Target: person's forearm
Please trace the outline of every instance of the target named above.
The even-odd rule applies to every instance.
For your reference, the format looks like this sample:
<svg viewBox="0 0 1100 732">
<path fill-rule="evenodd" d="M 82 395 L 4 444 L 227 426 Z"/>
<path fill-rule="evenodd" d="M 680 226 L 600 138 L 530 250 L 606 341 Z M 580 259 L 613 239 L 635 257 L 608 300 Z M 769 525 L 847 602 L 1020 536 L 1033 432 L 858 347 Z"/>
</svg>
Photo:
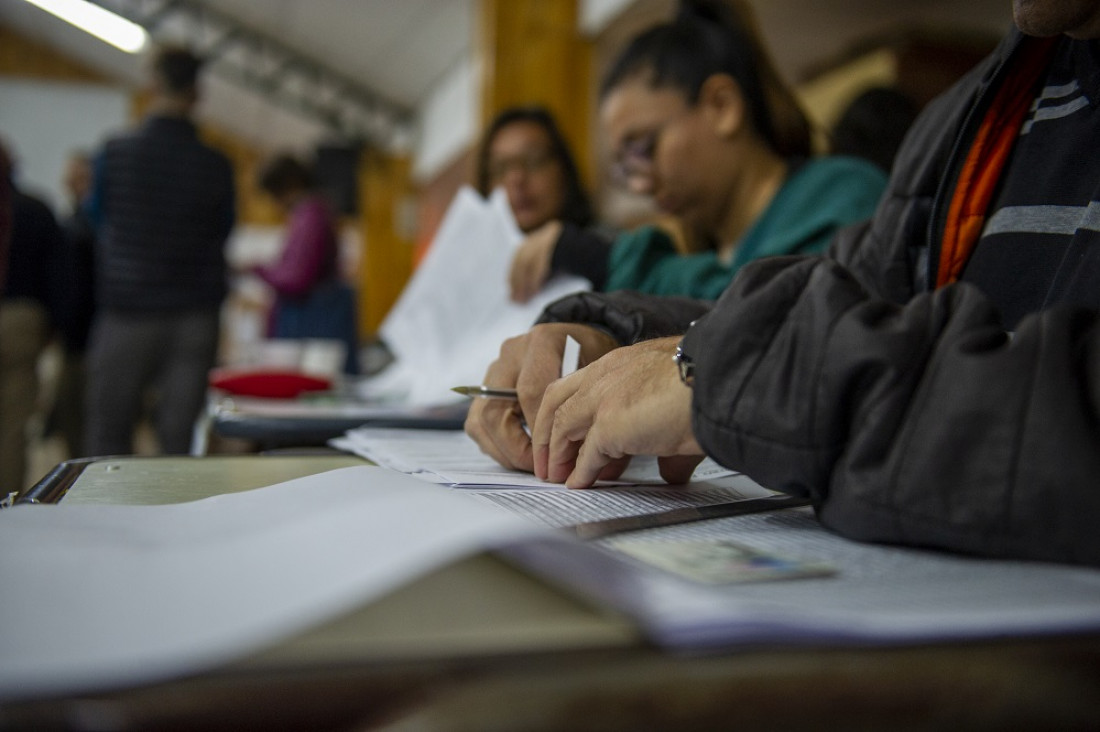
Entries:
<svg viewBox="0 0 1100 732">
<path fill-rule="evenodd" d="M 811 496 L 825 525 L 854 538 L 925 545 L 979 554 L 1100 564 L 1100 536 L 1093 527 L 1100 514 L 1100 492 L 1094 490 L 1100 464 L 1100 332 L 1096 314 L 1052 310 L 1024 321 L 1011 342 L 990 303 L 974 287 L 955 286 L 921 296 L 902 308 L 870 297 L 851 275 L 833 261 L 783 259 L 760 262 L 746 269 L 711 313 L 690 330 L 683 347 L 696 362 L 692 425 L 701 447 L 721 463 L 744 472 L 770 488 Z"/>
</svg>

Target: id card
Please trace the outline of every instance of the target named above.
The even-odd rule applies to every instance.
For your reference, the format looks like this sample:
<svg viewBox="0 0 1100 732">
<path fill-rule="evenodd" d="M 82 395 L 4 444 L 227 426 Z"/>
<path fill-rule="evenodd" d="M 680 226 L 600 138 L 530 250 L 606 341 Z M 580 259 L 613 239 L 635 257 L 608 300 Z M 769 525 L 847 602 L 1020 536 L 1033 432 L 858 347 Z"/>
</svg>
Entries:
<svg viewBox="0 0 1100 732">
<path fill-rule="evenodd" d="M 836 573 L 836 568 L 826 563 L 800 560 L 765 552 L 728 540 L 697 540 L 658 542 L 623 539 L 612 543 L 614 549 L 648 564 L 698 582 L 710 584 L 728 584 L 829 576 Z"/>
</svg>

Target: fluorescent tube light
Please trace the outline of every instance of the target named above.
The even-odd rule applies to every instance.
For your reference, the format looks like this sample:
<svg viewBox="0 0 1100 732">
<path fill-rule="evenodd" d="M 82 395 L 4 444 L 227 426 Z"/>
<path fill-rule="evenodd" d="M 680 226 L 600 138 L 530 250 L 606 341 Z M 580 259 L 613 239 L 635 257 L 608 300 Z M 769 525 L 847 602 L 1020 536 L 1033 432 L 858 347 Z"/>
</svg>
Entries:
<svg viewBox="0 0 1100 732">
<path fill-rule="evenodd" d="M 147 42 L 148 36 L 144 28 L 112 12 L 85 0 L 25 0 L 32 4 L 124 51 L 134 54 L 142 50 Z"/>
</svg>

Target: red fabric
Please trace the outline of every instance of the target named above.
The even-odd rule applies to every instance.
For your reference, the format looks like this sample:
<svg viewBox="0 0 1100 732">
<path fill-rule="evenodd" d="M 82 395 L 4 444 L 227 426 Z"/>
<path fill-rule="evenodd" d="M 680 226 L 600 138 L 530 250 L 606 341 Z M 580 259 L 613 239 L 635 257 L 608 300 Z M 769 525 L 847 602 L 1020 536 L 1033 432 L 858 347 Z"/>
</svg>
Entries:
<svg viewBox="0 0 1100 732">
<path fill-rule="evenodd" d="M 211 372 L 209 380 L 210 386 L 236 395 L 276 398 L 294 398 L 304 392 L 329 390 L 332 386 L 331 380 L 294 371 L 284 370 L 243 370 L 220 369 Z"/>
<path fill-rule="evenodd" d="M 962 168 L 950 203 L 941 246 L 937 275 L 937 288 L 957 280 L 979 239 L 986 220 L 986 213 L 1003 170 L 1037 91 L 1036 86 L 1046 69 L 1057 38 L 1026 38 L 1012 69 L 987 112 Z"/>
</svg>

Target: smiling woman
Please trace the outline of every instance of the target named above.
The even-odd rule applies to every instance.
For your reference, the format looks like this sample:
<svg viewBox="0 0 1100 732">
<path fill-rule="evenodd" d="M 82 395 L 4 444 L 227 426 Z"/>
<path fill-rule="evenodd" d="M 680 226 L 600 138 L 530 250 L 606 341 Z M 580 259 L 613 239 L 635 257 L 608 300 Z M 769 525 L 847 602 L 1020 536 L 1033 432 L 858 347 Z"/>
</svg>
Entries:
<svg viewBox="0 0 1100 732">
<path fill-rule="evenodd" d="M 652 293 L 716 298 L 743 264 L 758 257 L 822 251 L 838 228 L 871 216 L 885 183 L 885 175 L 866 162 L 848 158 L 811 157 L 809 123 L 778 76 L 758 36 L 746 6 L 723 0 L 691 0 L 682 2 L 676 19 L 638 35 L 612 65 L 602 85 L 600 116 L 619 181 L 634 192 L 649 195 L 662 210 L 677 217 L 710 247 L 699 254 L 680 255 L 669 235 L 656 227 L 645 227 L 603 244 L 590 234 L 566 231 L 550 246 L 539 236 L 529 238 L 516 254 L 515 270 L 541 255 L 552 263 L 545 272 L 562 271 L 589 277 L 599 290 L 629 289 Z M 588 267 L 592 249 L 602 247 L 606 277 Z M 534 293 L 543 282 L 525 282 L 520 293 Z M 573 255 L 584 251 L 585 260 Z"/>
</svg>

